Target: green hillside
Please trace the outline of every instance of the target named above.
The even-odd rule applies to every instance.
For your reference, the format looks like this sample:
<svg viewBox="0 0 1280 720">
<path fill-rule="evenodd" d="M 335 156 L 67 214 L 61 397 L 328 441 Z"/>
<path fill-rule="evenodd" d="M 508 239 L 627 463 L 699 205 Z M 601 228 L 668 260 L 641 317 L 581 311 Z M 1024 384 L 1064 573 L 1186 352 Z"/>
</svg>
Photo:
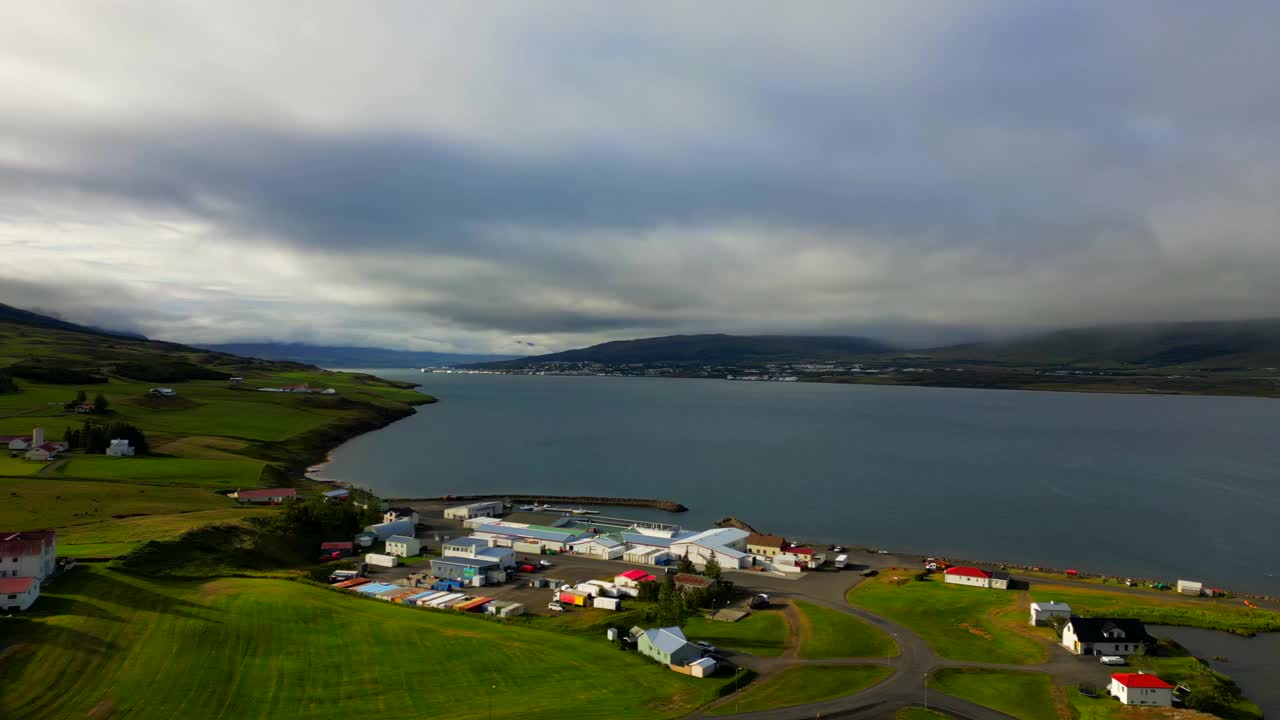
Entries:
<svg viewBox="0 0 1280 720">
<path fill-rule="evenodd" d="M 145 434 L 151 455 L 120 459 L 76 449 L 47 464 L 4 453 L 0 458 L 0 494 L 23 502 L 0 503 L 0 529 L 15 530 L 55 527 L 60 531 L 60 552 L 72 555 L 118 555 L 148 539 L 169 539 L 183 530 L 228 518 L 207 511 L 232 510 L 236 503 L 216 493 L 250 487 L 306 483 L 300 473 L 341 441 L 413 413 L 413 406 L 434 400 L 405 384 L 360 374 L 331 372 L 296 363 L 258 360 L 140 338 L 111 335 L 7 307 L 7 315 L 0 319 L 0 435 L 31 435 L 35 427 L 43 428 L 47 440 L 65 440 L 68 433 L 94 427 L 130 425 Z M 109 525 L 126 520 L 112 515 L 164 517 L 155 524 L 113 534 Z M 81 392 L 88 403 L 101 394 L 109 405 L 106 411 L 80 415 L 69 408 Z M 335 390 L 332 394 L 261 392 L 257 388 L 293 385 Z M 148 392 L 159 385 L 174 390 L 174 396 L 160 398 Z M 155 527 L 156 536 L 146 536 L 145 527 Z"/>
</svg>

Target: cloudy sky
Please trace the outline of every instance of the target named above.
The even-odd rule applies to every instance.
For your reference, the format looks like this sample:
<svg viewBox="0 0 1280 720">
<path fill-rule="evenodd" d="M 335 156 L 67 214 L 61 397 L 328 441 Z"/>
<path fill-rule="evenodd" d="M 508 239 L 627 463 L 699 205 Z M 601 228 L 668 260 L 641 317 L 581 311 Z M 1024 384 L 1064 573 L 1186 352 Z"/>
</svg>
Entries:
<svg viewBox="0 0 1280 720">
<path fill-rule="evenodd" d="M 0 301 L 179 341 L 288 340 L 466 352 L 548 351 L 612 339 L 689 331 L 865 333 L 911 342 L 1097 322 L 1254 317 L 1280 314 L 1280 45 L 1280 3 L 907 1 L 863 2 L 224 2 L 12 3 L 0 30 Z"/>
</svg>

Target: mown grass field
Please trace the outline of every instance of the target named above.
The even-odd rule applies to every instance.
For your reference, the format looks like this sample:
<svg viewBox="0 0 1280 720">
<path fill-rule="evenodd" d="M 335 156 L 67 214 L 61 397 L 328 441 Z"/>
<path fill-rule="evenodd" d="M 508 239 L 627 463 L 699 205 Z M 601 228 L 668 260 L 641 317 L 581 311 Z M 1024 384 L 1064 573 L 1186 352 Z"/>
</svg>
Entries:
<svg viewBox="0 0 1280 720">
<path fill-rule="evenodd" d="M 859 692 L 880 682 L 893 673 L 892 669 L 884 666 L 830 666 L 809 665 L 790 668 L 746 688 L 725 702 L 710 710 L 712 715 L 725 715 L 758 711 L 823 701 Z"/>
<path fill-rule="evenodd" d="M 14 646 L 0 661 L 0 715 L 9 720 L 111 717 L 166 720 L 177 717 L 247 719 L 369 717 L 384 719 L 435 717 L 473 719 L 492 718 L 662 718 L 682 716 L 715 697 L 724 680 L 704 680 L 679 675 L 604 641 L 454 613 L 408 608 L 296 582 L 270 579 L 225 578 L 208 582 L 147 581 L 99 567 L 82 567 L 50 586 L 38 612 L 23 618 L 0 618 L 0 644 Z"/>
<path fill-rule="evenodd" d="M 1025 620 L 1018 609 L 1018 594 L 1013 592 L 947 585 L 940 577 L 921 581 L 913 580 L 916 570 L 885 570 L 879 576 L 865 580 L 850 591 L 847 598 L 850 603 L 893 619 L 919 633 L 941 656 L 953 659 L 999 663 L 1034 663 L 1043 661 L 1046 656 L 1046 645 L 1021 633 Z"/>
<path fill-rule="evenodd" d="M 898 654 L 897 645 L 889 635 L 854 616 L 797 599 L 794 603 L 804 618 L 798 655 L 803 658 L 872 657 L 890 657 Z"/>
<path fill-rule="evenodd" d="M 693 641 L 706 641 L 718 647 L 724 647 L 761 656 L 777 656 L 782 654 L 786 647 L 788 636 L 787 622 L 782 613 L 777 611 L 756 611 L 743 620 L 732 623 L 709 620 L 700 616 L 689 619 L 684 629 L 686 636 Z"/>
<path fill-rule="evenodd" d="M 1030 594 L 1035 601 L 1058 601 L 1068 603 L 1075 613 L 1085 616 L 1112 616 L 1138 618 L 1148 623 L 1197 627 L 1224 631 L 1247 635 L 1263 632 L 1280 631 L 1280 614 L 1270 610 L 1246 607 L 1240 600 L 1184 597 L 1176 594 L 1134 593 L 1061 585 L 1035 584 Z"/>
<path fill-rule="evenodd" d="M 59 529 L 58 542 L 58 554 L 73 557 L 114 557 L 124 554 L 147 540 L 172 540 L 189 530 L 209 524 L 241 522 L 248 518 L 265 516 L 278 511 L 274 508 L 257 508 L 237 507 L 234 508 L 132 517 L 71 526 Z"/>
<path fill-rule="evenodd" d="M 26 460 L 20 457 L 15 458 L 11 456 L 0 446 L 0 476 L 25 476 L 32 475 L 40 471 L 45 464 Z"/>
<path fill-rule="evenodd" d="M 1011 715 L 1022 720 L 1058 720 L 1051 677 L 1047 674 L 1031 672 L 947 668 L 936 671 L 929 679 L 929 688 L 950 694 Z"/>
<path fill-rule="evenodd" d="M 144 457 L 120 458 L 104 456 L 72 455 L 69 460 L 56 470 L 55 475 L 71 478 L 88 478 L 132 481 L 142 483 L 158 483 L 228 489 L 257 487 L 264 463 L 246 458 L 241 460 L 212 460 L 166 457 Z"/>
<path fill-rule="evenodd" d="M 202 488 L 176 487 L 34 477 L 30 478 L 0 478 L 0 527 L 30 529 L 68 526 L 116 519 L 120 516 L 169 514 L 187 511 L 226 509 L 235 506 L 233 501 Z"/>
</svg>

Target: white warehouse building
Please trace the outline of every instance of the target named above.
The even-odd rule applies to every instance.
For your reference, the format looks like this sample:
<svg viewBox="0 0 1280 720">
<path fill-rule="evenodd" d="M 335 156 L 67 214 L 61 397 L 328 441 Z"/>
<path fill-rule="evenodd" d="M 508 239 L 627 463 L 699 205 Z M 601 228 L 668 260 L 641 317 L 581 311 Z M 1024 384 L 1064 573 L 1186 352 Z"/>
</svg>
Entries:
<svg viewBox="0 0 1280 720">
<path fill-rule="evenodd" d="M 485 517 L 491 518 L 501 515 L 504 509 L 504 504 L 500 501 L 483 501 L 447 508 L 444 512 L 444 518 L 454 520 L 463 521 L 474 518 Z"/>
<path fill-rule="evenodd" d="M 722 568 L 745 568 L 751 566 L 751 557 L 746 551 L 746 541 L 750 533 L 737 528 L 714 528 L 683 539 L 673 540 L 670 545 L 670 555 L 676 558 L 686 556 L 697 566 L 704 566 L 708 559 L 714 556 Z"/>
<path fill-rule="evenodd" d="M 386 539 L 385 548 L 385 554 L 400 557 L 412 557 L 420 555 L 421 551 L 421 546 L 420 542 L 416 537 L 401 535 L 394 535 Z"/>
</svg>

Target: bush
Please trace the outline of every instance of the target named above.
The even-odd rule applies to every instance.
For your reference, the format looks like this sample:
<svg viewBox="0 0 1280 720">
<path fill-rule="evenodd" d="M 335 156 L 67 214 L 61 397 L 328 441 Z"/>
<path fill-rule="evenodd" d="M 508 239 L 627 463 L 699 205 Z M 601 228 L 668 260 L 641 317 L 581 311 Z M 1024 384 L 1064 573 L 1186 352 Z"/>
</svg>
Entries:
<svg viewBox="0 0 1280 720">
<path fill-rule="evenodd" d="M 19 392 L 19 389 L 13 379 L 8 375 L 4 373 L 0 373 L 0 394 L 13 393 Z"/>
<path fill-rule="evenodd" d="M 7 375 L 37 383 L 64 385 L 101 384 L 108 382 L 108 378 L 82 370 L 23 363 L 6 368 Z"/>
<path fill-rule="evenodd" d="M 164 359 L 152 359 L 154 360 L 131 361 L 118 364 L 115 368 L 116 373 L 127 378 L 152 382 L 178 382 L 188 380 L 228 380 L 232 375 L 183 361 Z"/>
</svg>

